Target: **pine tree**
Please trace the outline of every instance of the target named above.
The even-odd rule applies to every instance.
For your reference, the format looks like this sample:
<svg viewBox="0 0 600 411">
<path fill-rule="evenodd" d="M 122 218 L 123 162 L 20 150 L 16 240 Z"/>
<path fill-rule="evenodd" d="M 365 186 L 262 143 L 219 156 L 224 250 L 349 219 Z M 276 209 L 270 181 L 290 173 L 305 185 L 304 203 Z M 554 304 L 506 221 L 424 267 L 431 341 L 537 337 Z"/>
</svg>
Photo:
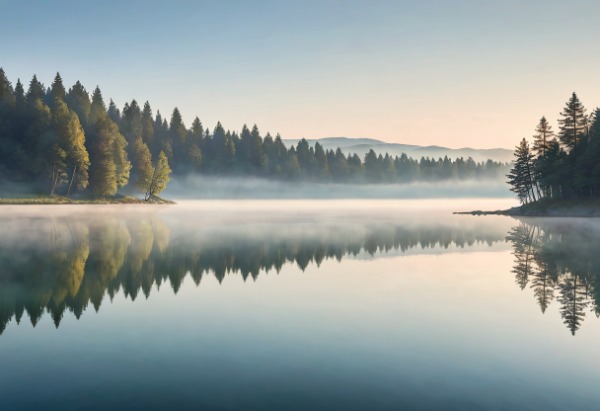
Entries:
<svg viewBox="0 0 600 411">
<path fill-rule="evenodd" d="M 143 141 L 148 147 L 152 146 L 154 139 L 154 128 L 152 110 L 148 101 L 146 101 L 143 108 L 142 115 L 142 137 Z"/>
<path fill-rule="evenodd" d="M 88 121 L 91 107 L 90 98 L 88 93 L 81 83 L 78 80 L 75 85 L 68 92 L 65 100 L 70 109 L 74 111 L 78 116 L 81 123 L 87 132 Z"/>
<path fill-rule="evenodd" d="M 6 168 L 14 168 L 14 164 L 10 164 L 7 160 L 11 157 L 11 153 L 14 149 L 14 137 L 13 133 L 15 120 L 14 116 L 15 108 L 15 96 L 11 85 L 2 68 L 0 68 L 0 161 L 0 179 L 7 172 Z"/>
<path fill-rule="evenodd" d="M 97 121 L 106 117 L 107 117 L 107 109 L 104 102 L 101 91 L 100 91 L 99 87 L 96 87 L 92 96 L 92 100 L 90 108 L 89 116 L 88 120 L 91 125 L 96 124 Z"/>
<path fill-rule="evenodd" d="M 142 113 L 140 108 L 135 99 L 130 104 L 126 104 L 123 110 L 120 126 L 120 131 L 125 137 L 128 143 L 131 144 L 138 138 L 142 138 Z"/>
<path fill-rule="evenodd" d="M 527 141 L 523 138 L 520 144 L 516 148 L 514 153 L 515 159 L 513 166 L 507 176 L 509 178 L 508 182 L 511 186 L 511 191 L 515 192 L 519 200 L 523 203 L 527 203 L 531 200 L 536 201 L 534 190 L 535 183 L 533 179 L 533 154 L 531 154 Z"/>
<path fill-rule="evenodd" d="M 56 100 L 64 101 L 66 96 L 66 91 L 61 77 L 59 73 L 57 72 L 51 87 L 50 96 L 50 100 L 49 104 L 52 106 Z"/>
<path fill-rule="evenodd" d="M 26 96 L 27 102 L 31 105 L 35 104 L 36 99 L 42 100 L 45 94 L 43 84 L 39 82 L 35 74 L 30 82 L 28 91 Z"/>
<path fill-rule="evenodd" d="M 561 142 L 568 150 L 572 150 L 578 143 L 578 142 L 588 134 L 588 127 L 586 113 L 585 115 L 586 110 L 575 93 L 573 93 L 562 112 L 559 114 L 563 117 L 557 121 L 560 123 L 559 137 Z"/>
<path fill-rule="evenodd" d="M 131 165 L 127 157 L 126 149 L 127 143 L 125 139 L 118 129 L 117 125 L 108 117 L 100 89 L 97 87 L 93 96 L 89 115 L 90 131 L 87 145 L 91 162 L 89 176 L 90 188 L 96 196 L 107 196 L 116 194 L 118 188 L 127 184 L 129 176 Z"/>
<path fill-rule="evenodd" d="M 319 142 L 315 142 L 315 154 L 316 176 L 319 181 L 326 181 L 330 176 L 330 171 L 329 166 L 325 152 L 322 146 Z"/>
<path fill-rule="evenodd" d="M 177 108 L 175 108 L 172 114 L 169 129 L 170 139 L 172 143 L 172 157 L 169 158 L 174 169 L 178 171 L 186 170 L 186 141 L 187 131 L 182 118 L 181 114 Z"/>
<path fill-rule="evenodd" d="M 226 133 L 220 122 L 218 122 L 215 128 L 210 142 L 210 146 L 213 154 L 212 171 L 224 173 L 231 172 L 236 154 L 236 148 L 233 142 L 231 135 Z"/>
<path fill-rule="evenodd" d="M 185 142 L 186 163 L 191 171 L 201 172 L 201 170 L 203 155 L 201 148 L 203 142 L 204 132 L 202 124 L 197 116 L 194 120 L 186 138 Z"/>
<path fill-rule="evenodd" d="M 28 157 L 23 165 L 23 174 L 31 179 L 38 179 L 42 177 L 46 169 L 47 161 L 46 157 L 55 138 L 52 128 L 52 114 L 49 107 L 43 102 L 41 98 L 33 98 L 34 93 L 29 93 L 30 97 L 27 101 L 26 115 L 24 119 L 25 124 L 24 131 L 22 138 L 22 148 Z"/>
<path fill-rule="evenodd" d="M 365 173 L 366 177 L 369 182 L 376 182 L 380 181 L 381 177 L 381 171 L 380 162 L 376 154 L 373 149 L 370 149 L 368 153 L 365 155 L 364 164 Z"/>
<path fill-rule="evenodd" d="M 121 115 L 120 111 L 112 99 L 110 99 L 109 106 L 107 112 L 110 119 L 114 122 L 120 127 L 121 119 Z"/>
<path fill-rule="evenodd" d="M 9 113 L 14 107 L 15 103 L 15 99 L 14 92 L 12 86 L 10 82 L 6 76 L 4 71 L 0 66 L 0 113 Z M 9 114 L 3 114 L 6 116 Z"/>
<path fill-rule="evenodd" d="M 554 133 L 551 126 L 548 122 L 544 116 L 540 120 L 540 121 L 536 127 L 534 137 L 533 135 L 534 140 L 532 150 L 536 155 L 537 157 L 544 156 L 549 146 L 551 140 L 555 138 Z"/>
</svg>

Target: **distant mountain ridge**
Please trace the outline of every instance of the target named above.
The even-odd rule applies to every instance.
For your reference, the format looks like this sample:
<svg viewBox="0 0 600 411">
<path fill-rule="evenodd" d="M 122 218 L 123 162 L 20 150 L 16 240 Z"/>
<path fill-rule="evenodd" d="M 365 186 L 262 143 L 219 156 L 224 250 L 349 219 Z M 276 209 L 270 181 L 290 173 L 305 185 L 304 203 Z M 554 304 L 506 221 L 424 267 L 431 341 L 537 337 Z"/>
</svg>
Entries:
<svg viewBox="0 0 600 411">
<path fill-rule="evenodd" d="M 393 156 L 399 156 L 403 153 L 412 158 L 419 159 L 422 157 L 439 158 L 447 156 L 451 159 L 472 157 L 475 161 L 480 162 L 490 159 L 495 161 L 504 162 L 511 162 L 513 158 L 513 151 L 504 148 L 482 149 L 477 149 L 466 147 L 456 149 L 432 145 L 428 146 L 424 146 L 396 143 L 388 143 L 380 140 L 368 138 L 328 137 L 317 139 L 307 139 L 308 143 L 312 146 L 318 141 L 326 150 L 330 149 L 335 150 L 339 147 L 345 154 L 358 154 L 361 158 L 372 149 L 378 154 L 385 154 L 386 152 Z M 284 139 L 283 141 L 286 146 L 296 145 L 300 139 Z"/>
</svg>

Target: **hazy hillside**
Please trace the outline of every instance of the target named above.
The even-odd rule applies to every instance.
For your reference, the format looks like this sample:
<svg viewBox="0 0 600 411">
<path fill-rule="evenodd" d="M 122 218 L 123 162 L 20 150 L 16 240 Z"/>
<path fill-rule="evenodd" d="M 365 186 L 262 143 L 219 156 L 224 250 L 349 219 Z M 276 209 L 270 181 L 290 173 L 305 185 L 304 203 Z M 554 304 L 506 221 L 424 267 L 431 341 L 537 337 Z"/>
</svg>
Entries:
<svg viewBox="0 0 600 411">
<path fill-rule="evenodd" d="M 410 157 L 418 159 L 424 157 L 437 158 L 447 156 L 452 159 L 461 157 L 466 158 L 471 157 L 478 162 L 489 159 L 502 162 L 510 162 L 513 158 L 513 151 L 501 148 L 491 149 L 475 149 L 466 147 L 457 149 L 437 146 L 423 146 L 394 143 L 387 143 L 376 139 L 364 138 L 330 137 L 329 138 L 313 139 L 306 139 L 312 146 L 317 140 L 326 149 L 334 149 L 341 148 L 344 154 L 352 153 L 356 153 L 362 158 L 371 148 L 377 153 L 388 153 L 394 156 L 405 153 Z M 295 139 L 287 139 L 283 141 L 287 146 L 296 145 L 299 140 Z"/>
</svg>

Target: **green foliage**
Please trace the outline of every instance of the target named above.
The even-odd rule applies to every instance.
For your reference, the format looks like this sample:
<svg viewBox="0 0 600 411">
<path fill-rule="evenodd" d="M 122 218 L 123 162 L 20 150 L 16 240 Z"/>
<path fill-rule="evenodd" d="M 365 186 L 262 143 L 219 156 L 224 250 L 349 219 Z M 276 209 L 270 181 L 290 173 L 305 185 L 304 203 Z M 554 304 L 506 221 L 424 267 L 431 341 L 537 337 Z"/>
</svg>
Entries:
<svg viewBox="0 0 600 411">
<path fill-rule="evenodd" d="M 49 102 L 51 106 L 55 100 L 65 101 L 64 100 L 66 96 L 66 91 L 61 77 L 58 72 L 55 77 L 54 81 L 51 87 L 49 95 Z"/>
<path fill-rule="evenodd" d="M 188 130 L 180 112 L 175 107 L 168 122 L 158 110 L 155 117 L 148 101 L 141 109 L 136 100 L 126 103 L 121 111 L 111 99 L 107 109 L 99 87 L 95 87 L 92 97 L 78 80 L 67 92 L 59 72 L 48 90 L 33 75 L 26 94 L 20 80 L 14 88 L 0 68 L 0 179 L 31 182 L 46 193 L 50 181 L 50 192 L 57 194 L 90 194 L 94 196 L 113 196 L 120 190 L 130 193 L 140 188 L 146 192 L 150 183 L 149 171 L 161 152 L 166 156 L 168 166 L 176 176 L 192 173 L 265 177 L 269 178 L 318 182 L 361 183 L 365 182 L 376 183 L 426 181 L 474 178 L 496 178 L 505 174 L 507 165 L 491 161 L 478 163 L 469 158 L 447 159 L 393 157 L 387 154 L 371 152 L 363 160 L 354 153 L 346 155 L 340 150 L 327 150 L 319 143 L 311 144 L 304 138 L 294 147 L 287 147 L 280 136 L 262 135 L 256 124 L 251 129 L 244 125 L 240 133 L 225 129 L 219 121 L 212 132 L 196 117 Z M 582 190 L 589 188 L 591 178 L 600 172 L 599 168 L 594 172 L 579 172 L 577 179 Z"/>
<path fill-rule="evenodd" d="M 560 125 L 559 137 L 561 142 L 567 150 L 572 150 L 588 133 L 588 119 L 585 113 L 586 110 L 575 93 L 574 92 L 561 113 L 561 117 L 558 121 Z"/>
<path fill-rule="evenodd" d="M 589 117 L 585 113 L 585 109 L 574 92 L 566 105 L 558 121 L 560 126 L 559 136 L 560 142 L 555 138 L 551 127 L 544 116 L 535 128 L 533 152 L 525 155 L 524 139 L 515 151 L 516 160 L 508 178 L 513 190 L 523 204 L 534 200 L 544 198 L 566 199 L 599 198 L 600 191 L 600 110 L 596 109 Z"/>
<path fill-rule="evenodd" d="M 166 154 L 161 151 L 158 157 L 157 163 L 153 170 L 152 176 L 146 189 L 146 193 L 145 198 L 147 200 L 158 195 L 165 189 L 167 184 L 170 180 L 171 171 Z"/>
<path fill-rule="evenodd" d="M 536 201 L 535 192 L 534 167 L 533 160 L 534 156 L 530 151 L 528 142 L 523 138 L 521 142 L 515 149 L 515 160 L 512 168 L 507 176 L 509 178 L 508 182 L 511 186 L 511 191 L 515 192 L 519 200 L 523 203 L 527 203 L 531 201 Z"/>
<path fill-rule="evenodd" d="M 81 83 L 78 80 L 75 85 L 71 87 L 66 97 L 66 102 L 70 109 L 74 110 L 83 126 L 87 131 L 88 121 L 89 117 L 91 108 L 90 98 L 88 93 Z"/>
<path fill-rule="evenodd" d="M 132 173 L 131 177 L 137 188 L 138 188 L 145 192 L 148 188 L 150 186 L 154 170 L 152 166 L 152 159 L 150 151 L 148 147 L 140 137 L 138 137 L 131 146 L 130 155 L 132 166 Z"/>
<path fill-rule="evenodd" d="M 544 116 L 540 120 L 539 124 L 536 127 L 534 137 L 533 135 L 534 140 L 532 149 L 534 153 L 538 156 L 544 156 L 549 147 L 550 142 L 555 138 L 554 133 L 551 126 L 548 122 Z"/>
<path fill-rule="evenodd" d="M 117 175 L 117 165 L 114 158 L 114 151 L 116 136 L 118 132 L 116 125 L 107 116 L 97 120 L 91 130 L 88 141 L 88 148 L 91 160 L 89 181 L 90 189 L 95 196 L 108 196 L 116 194 L 118 188 Z"/>
<path fill-rule="evenodd" d="M 67 192 L 67 196 L 73 187 L 83 191 L 88 185 L 88 171 L 90 164 L 89 154 L 85 146 L 85 134 L 77 116 L 73 111 L 69 110 L 67 106 L 58 96 L 55 101 L 55 107 L 53 114 L 54 130 L 56 134 L 58 147 L 65 152 L 65 165 L 70 174 L 70 183 Z M 53 194 L 57 183 L 53 183 L 52 189 Z"/>
</svg>

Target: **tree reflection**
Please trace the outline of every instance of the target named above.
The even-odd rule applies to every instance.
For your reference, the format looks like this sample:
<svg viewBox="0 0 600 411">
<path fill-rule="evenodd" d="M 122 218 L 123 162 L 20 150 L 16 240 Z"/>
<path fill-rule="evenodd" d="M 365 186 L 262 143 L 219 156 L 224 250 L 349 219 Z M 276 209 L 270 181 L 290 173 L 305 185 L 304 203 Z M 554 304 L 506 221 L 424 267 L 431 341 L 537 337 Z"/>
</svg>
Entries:
<svg viewBox="0 0 600 411">
<path fill-rule="evenodd" d="M 600 259 L 595 240 L 600 234 L 600 226 L 590 220 L 558 219 L 536 219 L 523 221 L 509 232 L 507 239 L 512 244 L 515 263 L 513 270 L 517 284 L 523 289 L 529 284 L 543 314 L 555 298 L 560 305 L 559 312 L 565 324 L 574 336 L 590 309 L 598 316 L 600 312 Z"/>
<path fill-rule="evenodd" d="M 285 264 L 295 264 L 304 271 L 310 264 L 320 265 L 327 259 L 341 260 L 345 256 L 372 255 L 393 251 L 404 253 L 412 249 L 443 249 L 453 246 L 460 248 L 478 243 L 491 244 L 504 240 L 501 231 L 436 224 L 404 226 L 385 223 L 355 226 L 339 225 L 322 226 L 317 224 L 279 229 L 272 227 L 262 230 L 240 226 L 172 233 L 170 227 L 161 219 L 147 215 L 122 217 L 110 214 L 91 219 L 77 215 L 58 218 L 39 218 L 25 217 L 0 220 L 6 234 L 0 243 L 0 335 L 10 320 L 20 322 L 25 311 L 35 327 L 44 313 L 48 313 L 58 328 L 66 311 L 79 318 L 89 306 L 99 310 L 105 298 L 113 299 L 119 292 L 133 301 L 141 294 L 148 299 L 153 288 L 168 282 L 176 294 L 188 274 L 197 286 L 205 275 L 212 274 L 221 284 L 228 275 L 241 275 L 244 281 L 256 280 L 261 273 L 273 270 L 278 273 Z M 565 291 L 565 299 L 577 292 Z"/>
</svg>

